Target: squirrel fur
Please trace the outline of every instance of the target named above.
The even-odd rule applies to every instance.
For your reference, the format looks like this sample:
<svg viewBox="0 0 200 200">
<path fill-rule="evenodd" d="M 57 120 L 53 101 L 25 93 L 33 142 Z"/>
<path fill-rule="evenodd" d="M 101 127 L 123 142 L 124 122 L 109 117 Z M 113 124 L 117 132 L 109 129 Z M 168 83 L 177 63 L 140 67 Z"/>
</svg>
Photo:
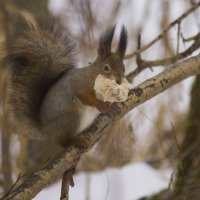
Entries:
<svg viewBox="0 0 200 200">
<path fill-rule="evenodd" d="M 110 79 L 114 79 L 119 85 L 124 77 L 125 68 L 123 63 L 127 42 L 127 35 L 126 28 L 122 27 L 117 50 L 112 54 L 111 47 L 113 37 L 115 30 L 115 26 L 108 29 L 102 34 L 99 41 L 98 56 L 96 60 L 87 67 L 80 68 L 76 68 L 76 44 L 71 38 L 66 30 L 55 22 L 49 23 L 41 23 L 34 21 L 26 20 L 27 26 L 25 30 L 20 32 L 14 37 L 9 38 L 5 43 L 4 48 L 8 51 L 4 61 L 9 65 L 10 73 L 10 85 L 11 91 L 9 95 L 9 99 L 12 115 L 20 130 L 31 138 L 40 139 L 50 139 L 63 146 L 78 133 L 89 125 L 82 125 L 84 120 L 85 112 L 89 112 L 88 115 L 92 114 L 92 118 L 89 123 L 101 112 L 106 112 L 110 106 L 110 102 L 103 102 L 95 96 L 94 85 L 96 77 L 101 74 Z"/>
</svg>

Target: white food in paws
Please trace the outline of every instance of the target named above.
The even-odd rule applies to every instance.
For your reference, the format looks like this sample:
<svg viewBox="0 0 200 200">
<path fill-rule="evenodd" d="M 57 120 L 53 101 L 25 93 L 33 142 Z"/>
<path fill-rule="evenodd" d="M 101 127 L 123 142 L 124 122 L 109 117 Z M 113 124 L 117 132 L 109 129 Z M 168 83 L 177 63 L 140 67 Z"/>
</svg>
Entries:
<svg viewBox="0 0 200 200">
<path fill-rule="evenodd" d="M 96 94 L 96 97 L 101 100 L 105 102 L 112 102 L 110 103 L 117 102 L 121 102 L 126 100 L 128 96 L 129 89 L 128 88 L 128 81 L 124 78 L 121 84 L 117 84 L 115 80 L 112 80 L 100 74 L 101 75 L 98 75 L 95 81 L 94 89 Z"/>
</svg>

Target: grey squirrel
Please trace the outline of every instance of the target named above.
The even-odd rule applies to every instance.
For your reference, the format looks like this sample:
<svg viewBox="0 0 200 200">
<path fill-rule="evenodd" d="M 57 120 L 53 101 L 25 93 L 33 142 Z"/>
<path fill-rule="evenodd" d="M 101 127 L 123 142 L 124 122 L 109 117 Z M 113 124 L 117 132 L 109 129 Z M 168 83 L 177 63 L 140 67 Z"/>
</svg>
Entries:
<svg viewBox="0 0 200 200">
<path fill-rule="evenodd" d="M 101 35 L 98 48 L 98 55 L 95 61 L 86 67 L 80 68 L 76 68 L 76 46 L 66 30 L 55 22 L 50 23 L 41 23 L 28 21 L 26 29 L 17 34 L 14 38 L 10 38 L 5 42 L 5 46 L 7 53 L 5 60 L 10 67 L 10 83 L 11 91 L 9 95 L 9 100 L 13 117 L 22 132 L 26 133 L 29 137 L 39 139 L 49 139 L 54 141 L 60 145 L 65 146 L 71 138 L 88 126 L 97 115 L 101 112 L 106 112 L 110 106 L 110 102 L 104 102 L 96 97 L 94 89 L 95 78 L 100 74 L 110 79 L 115 80 L 117 84 L 121 84 L 124 77 L 125 68 L 123 62 L 127 44 L 127 32 L 124 26 L 122 27 L 118 45 L 116 52 L 111 52 L 111 46 L 113 37 L 115 30 L 115 25 L 108 29 Z M 86 121 L 85 115 L 90 115 L 90 120 Z"/>
</svg>

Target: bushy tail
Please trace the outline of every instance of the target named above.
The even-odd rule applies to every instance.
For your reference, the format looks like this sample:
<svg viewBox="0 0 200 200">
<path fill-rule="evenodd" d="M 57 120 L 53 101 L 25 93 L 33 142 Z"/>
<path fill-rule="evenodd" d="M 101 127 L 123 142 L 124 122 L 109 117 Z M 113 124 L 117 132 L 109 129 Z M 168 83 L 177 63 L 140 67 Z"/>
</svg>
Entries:
<svg viewBox="0 0 200 200">
<path fill-rule="evenodd" d="M 64 74 L 70 69 L 75 67 L 75 45 L 73 41 L 69 36 L 66 30 L 55 22 L 47 23 L 37 23 L 28 19 L 26 29 L 12 38 L 12 37 L 8 39 L 4 46 L 6 48 L 7 54 L 5 61 L 10 67 L 10 82 L 11 87 L 10 100 L 11 107 L 14 117 L 17 121 L 25 123 L 28 126 L 38 126 L 39 120 L 38 116 L 41 104 L 45 95 L 50 87 Z"/>
</svg>

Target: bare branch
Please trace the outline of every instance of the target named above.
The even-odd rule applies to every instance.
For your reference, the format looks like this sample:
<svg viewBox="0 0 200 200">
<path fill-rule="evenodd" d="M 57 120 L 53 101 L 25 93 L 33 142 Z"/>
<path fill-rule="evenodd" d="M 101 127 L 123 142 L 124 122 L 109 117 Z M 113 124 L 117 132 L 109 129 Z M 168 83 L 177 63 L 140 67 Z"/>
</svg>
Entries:
<svg viewBox="0 0 200 200">
<path fill-rule="evenodd" d="M 188 57 L 190 55 L 200 47 L 200 33 L 199 33 L 194 37 L 194 42 L 189 48 L 182 52 L 178 54 L 165 59 L 150 61 L 146 61 L 140 58 L 140 66 L 139 66 L 132 72 L 127 75 L 127 78 L 129 82 L 132 82 L 132 79 L 139 73 L 146 68 L 158 66 L 165 66 L 173 64 L 179 60 Z"/>
<path fill-rule="evenodd" d="M 176 55 L 180 54 L 179 53 L 180 41 L 181 24 L 180 23 L 176 24 L 178 25 L 177 36 L 177 44 Z"/>
<path fill-rule="evenodd" d="M 135 51 L 132 53 L 126 55 L 125 58 L 125 59 L 129 59 L 137 54 L 142 52 L 144 51 L 150 47 L 162 38 L 166 33 L 167 32 L 175 25 L 179 23 L 190 14 L 200 6 L 200 2 L 196 4 L 195 4 L 183 14 L 178 18 L 172 22 L 165 28 L 161 34 L 160 34 L 153 40 L 149 43 L 145 45 L 140 49 Z"/>
<path fill-rule="evenodd" d="M 195 40 L 196 36 L 196 35 L 188 38 L 184 38 L 183 34 L 181 32 L 181 37 L 184 43 L 185 42 L 189 42 Z"/>
</svg>

